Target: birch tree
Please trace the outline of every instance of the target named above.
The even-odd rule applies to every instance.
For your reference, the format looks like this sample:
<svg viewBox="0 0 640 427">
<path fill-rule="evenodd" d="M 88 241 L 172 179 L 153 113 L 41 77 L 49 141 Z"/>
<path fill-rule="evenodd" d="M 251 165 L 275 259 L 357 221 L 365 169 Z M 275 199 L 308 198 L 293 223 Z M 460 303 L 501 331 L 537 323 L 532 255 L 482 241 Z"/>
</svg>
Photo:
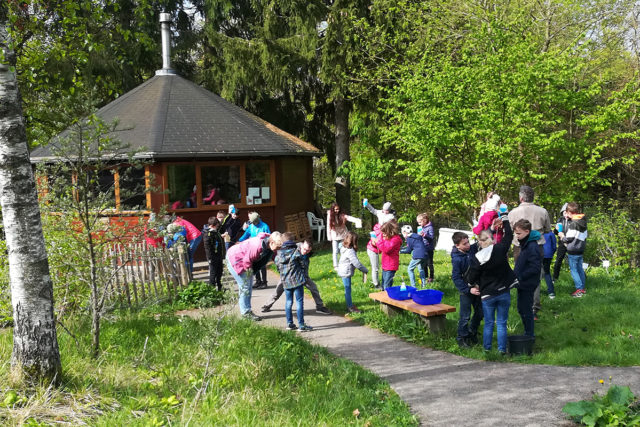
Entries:
<svg viewBox="0 0 640 427">
<path fill-rule="evenodd" d="M 19 380 L 33 381 L 50 380 L 56 381 L 60 379 L 61 367 L 53 306 L 53 288 L 43 234 L 35 184 L 29 158 L 20 97 L 13 64 L 15 60 L 7 30 L 8 26 L 6 3 L 0 4 L 0 202 L 8 250 L 10 281 L 14 322 L 12 369 L 14 377 Z"/>
</svg>

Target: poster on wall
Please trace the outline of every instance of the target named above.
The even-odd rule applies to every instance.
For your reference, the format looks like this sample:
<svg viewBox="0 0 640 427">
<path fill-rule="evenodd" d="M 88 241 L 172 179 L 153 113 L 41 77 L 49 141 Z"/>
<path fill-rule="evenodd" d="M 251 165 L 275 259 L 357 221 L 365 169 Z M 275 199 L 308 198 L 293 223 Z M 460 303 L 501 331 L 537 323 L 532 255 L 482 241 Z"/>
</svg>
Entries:
<svg viewBox="0 0 640 427">
<path fill-rule="evenodd" d="M 266 201 L 266 200 L 270 200 L 270 187 L 261 187 L 261 198 Z"/>
</svg>

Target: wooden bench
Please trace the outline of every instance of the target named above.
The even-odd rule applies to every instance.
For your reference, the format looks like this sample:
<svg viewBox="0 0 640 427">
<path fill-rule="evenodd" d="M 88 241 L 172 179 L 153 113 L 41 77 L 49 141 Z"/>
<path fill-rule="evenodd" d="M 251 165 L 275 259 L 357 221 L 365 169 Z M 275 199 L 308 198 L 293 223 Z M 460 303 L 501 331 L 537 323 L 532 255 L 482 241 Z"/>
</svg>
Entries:
<svg viewBox="0 0 640 427">
<path fill-rule="evenodd" d="M 391 317 L 400 313 L 404 310 L 418 314 L 427 326 L 430 332 L 437 333 L 444 331 L 446 324 L 446 313 L 455 312 L 456 308 L 446 304 L 422 305 L 415 303 L 412 299 L 404 300 L 395 300 L 389 297 L 386 291 L 381 291 L 368 294 L 370 298 L 381 303 L 381 310 L 386 314 Z"/>
</svg>

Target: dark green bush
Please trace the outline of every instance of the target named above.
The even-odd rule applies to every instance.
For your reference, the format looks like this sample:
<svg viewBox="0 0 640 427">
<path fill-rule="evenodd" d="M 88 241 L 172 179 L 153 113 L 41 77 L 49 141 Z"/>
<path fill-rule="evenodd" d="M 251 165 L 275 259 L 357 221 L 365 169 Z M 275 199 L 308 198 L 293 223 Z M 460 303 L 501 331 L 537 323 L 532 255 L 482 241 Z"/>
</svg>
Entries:
<svg viewBox="0 0 640 427">
<path fill-rule="evenodd" d="M 224 291 L 219 291 L 214 287 L 205 282 L 199 281 L 192 281 L 189 286 L 181 291 L 178 296 L 178 302 L 191 306 L 200 307 L 200 308 L 217 306 L 225 302 L 226 299 Z"/>
</svg>

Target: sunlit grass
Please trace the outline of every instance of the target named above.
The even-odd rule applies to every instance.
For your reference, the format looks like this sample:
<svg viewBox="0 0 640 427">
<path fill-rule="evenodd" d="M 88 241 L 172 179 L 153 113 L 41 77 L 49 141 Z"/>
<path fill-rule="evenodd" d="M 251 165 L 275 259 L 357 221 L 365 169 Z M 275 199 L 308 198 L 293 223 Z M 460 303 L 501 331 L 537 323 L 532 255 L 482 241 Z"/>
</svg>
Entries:
<svg viewBox="0 0 640 427">
<path fill-rule="evenodd" d="M 556 300 L 550 300 L 546 294 L 546 284 L 542 283 L 542 308 L 535 326 L 536 340 L 533 357 L 519 356 L 506 359 L 527 363 L 537 363 L 561 365 L 604 365 L 627 366 L 640 364 L 640 318 L 637 314 L 640 294 L 636 279 L 630 274 L 596 268 L 587 271 L 587 295 L 582 298 L 571 298 L 570 294 L 574 289 L 566 263 L 556 286 Z M 478 359 L 500 359 L 497 354 L 485 354 L 480 345 L 470 349 L 460 349 L 455 341 L 458 313 L 448 313 L 446 331 L 440 335 L 431 335 L 415 314 L 409 312 L 393 318 L 386 317 L 379 309 L 379 304 L 368 298 L 368 294 L 375 291 L 370 282 L 363 285 L 361 272 L 356 272 L 352 281 L 352 296 L 354 303 L 364 313 L 351 316 L 359 321 L 418 344 Z M 323 299 L 333 311 L 346 312 L 342 282 L 332 268 L 330 248 L 315 247 L 310 267 L 310 275 L 318 285 Z M 443 303 L 459 307 L 459 295 L 451 279 L 451 257 L 443 251 L 436 251 L 434 263 L 436 279 L 427 287 L 444 291 Z M 523 334 L 523 327 L 516 309 L 517 296 L 514 289 L 508 324 L 508 334 Z M 401 265 L 395 279 L 395 285 L 399 285 L 403 275 L 408 285 L 407 267 L 411 255 L 401 255 Z M 357 255 L 364 265 L 370 266 L 365 250 L 360 250 Z"/>
<path fill-rule="evenodd" d="M 89 358 L 90 348 L 88 324 L 81 320 L 70 323 L 69 328 L 78 339 L 78 343 L 64 332 L 59 337 L 64 373 L 63 386 L 58 389 L 44 386 L 28 389 L 13 389 L 8 380 L 8 361 L 0 365 L 0 425 L 86 424 L 99 426 L 220 425 L 308 426 L 329 425 L 417 425 L 417 420 L 390 387 L 374 375 L 346 360 L 337 358 L 321 348 L 313 346 L 293 333 L 260 326 L 232 318 L 192 320 L 167 314 L 139 313 L 104 321 L 102 334 L 103 350 L 98 360 Z M 11 352 L 11 330 L 1 330 L 0 335 L 0 360 L 9 361 Z"/>
</svg>

